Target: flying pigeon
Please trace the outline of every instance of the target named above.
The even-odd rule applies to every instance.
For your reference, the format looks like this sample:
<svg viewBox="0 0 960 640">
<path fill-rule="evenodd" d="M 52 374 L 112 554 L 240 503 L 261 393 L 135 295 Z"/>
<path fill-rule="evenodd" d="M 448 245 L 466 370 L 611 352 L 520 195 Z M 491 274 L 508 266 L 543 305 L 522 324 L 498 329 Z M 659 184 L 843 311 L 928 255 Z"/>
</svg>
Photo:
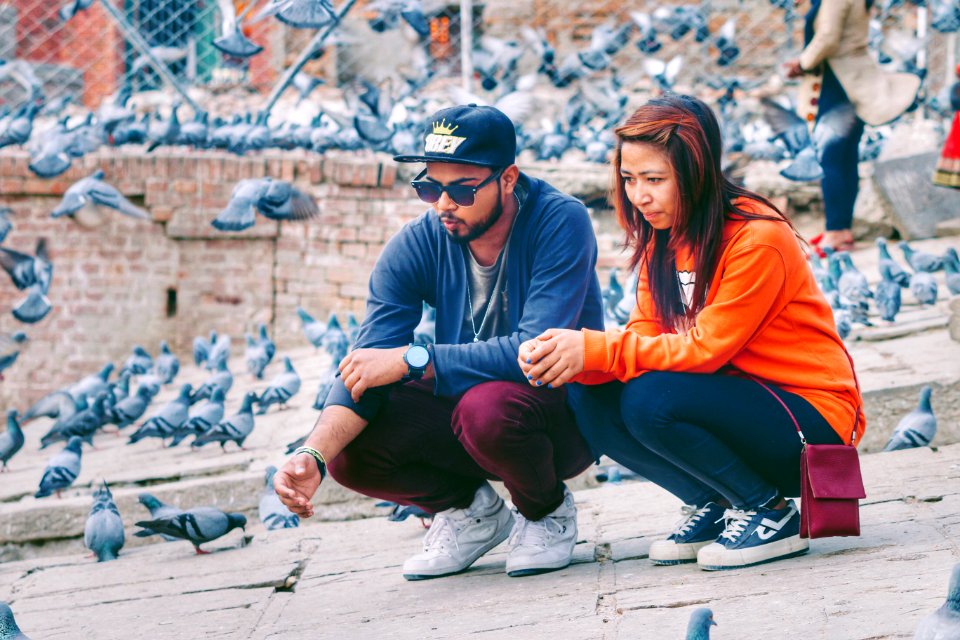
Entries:
<svg viewBox="0 0 960 640">
<path fill-rule="evenodd" d="M 101 207 L 113 209 L 127 216 L 144 220 L 151 219 L 149 213 L 133 204 L 114 187 L 103 181 L 105 175 L 103 170 L 97 170 L 91 176 L 81 179 L 69 187 L 65 193 L 60 203 L 51 214 L 52 219 L 67 216 L 73 217 L 83 209 L 99 220 L 103 214 Z"/>
<path fill-rule="evenodd" d="M 22 331 L 18 331 L 12 334 L 0 333 L 0 381 L 4 380 L 3 372 L 15 363 L 24 344 L 28 339 L 27 335 Z"/>
<path fill-rule="evenodd" d="M 960 638 L 960 563 L 953 566 L 949 583 L 946 600 L 943 605 L 922 620 L 918 627 L 914 636 L 914 640 L 943 640 Z"/>
<path fill-rule="evenodd" d="M 71 486 L 79 474 L 81 468 L 82 440 L 77 436 L 72 436 L 62 451 L 51 457 L 48 462 L 40 482 L 38 490 L 35 494 L 36 498 L 46 497 L 55 492 L 59 499 L 62 490 Z"/>
<path fill-rule="evenodd" d="M 8 467 L 8 461 L 22 448 L 25 438 L 18 422 L 18 413 L 16 409 L 12 409 L 7 412 L 7 430 L 0 435 L 0 462 L 2 462 L 2 466 L 0 466 L 0 472 L 6 471 Z"/>
<path fill-rule="evenodd" d="M 123 522 L 106 481 L 103 481 L 100 489 L 93 493 L 93 504 L 85 524 L 84 533 L 84 546 L 92 551 L 100 562 L 117 559 L 119 550 L 124 546 L 125 538 Z"/>
<path fill-rule="evenodd" d="M 259 407 L 257 413 L 261 415 L 266 413 L 268 408 L 273 404 L 278 404 L 284 408 L 289 399 L 299 391 L 301 384 L 301 379 L 295 370 L 289 357 L 284 357 L 285 370 L 273 378 L 270 383 L 257 400 Z"/>
<path fill-rule="evenodd" d="M 274 488 L 273 481 L 277 468 L 271 465 L 266 469 L 264 490 L 261 495 L 258 512 L 260 520 L 268 530 L 295 528 L 299 526 L 300 518 L 289 510 L 281 501 Z"/>
<path fill-rule="evenodd" d="M 214 507 L 199 507 L 184 511 L 180 514 L 167 516 L 134 523 L 143 529 L 134 534 L 139 537 L 146 537 L 157 534 L 165 534 L 191 542 L 198 554 L 209 553 L 200 549 L 200 545 L 221 537 L 235 528 L 245 529 L 246 517 L 239 513 L 226 513 Z"/>
<path fill-rule="evenodd" d="M 0 265 L 7 272 L 17 289 L 23 290 L 33 285 L 39 285 L 44 294 L 48 293 L 52 278 L 53 266 L 48 256 L 45 238 L 40 238 L 37 243 L 34 257 L 0 246 Z"/>
<path fill-rule="evenodd" d="M 933 412 L 930 400 L 933 388 L 926 384 L 921 390 L 918 406 L 899 421 L 883 451 L 889 451 L 928 446 L 935 436 L 937 429 L 937 419 Z"/>
<path fill-rule="evenodd" d="M 243 34 L 241 27 L 243 16 L 258 3 L 254 2 L 249 2 L 240 15 L 236 15 L 236 8 L 233 0 L 217 0 L 217 4 L 220 10 L 221 24 L 221 35 L 212 42 L 213 46 L 225 54 L 234 58 L 248 58 L 261 52 L 263 47 L 252 42 Z"/>
<path fill-rule="evenodd" d="M 242 449 L 243 443 L 253 430 L 255 421 L 252 410 L 253 403 L 258 399 L 254 392 L 249 392 L 245 395 L 240 411 L 236 414 L 212 427 L 205 433 L 197 437 L 191 445 L 193 447 L 201 447 L 208 443 L 219 442 L 221 449 L 225 449 L 226 442 L 233 441 Z"/>
<path fill-rule="evenodd" d="M 283 220 L 302 221 L 317 217 L 320 212 L 315 200 L 297 189 L 285 181 L 265 177 L 253 179 L 242 179 L 233 189 L 230 200 L 226 206 L 211 223 L 216 229 L 223 231 L 241 231 L 255 225 L 257 212 L 273 220 Z"/>
<path fill-rule="evenodd" d="M 4 206 L 0 206 L 0 244 L 4 241 L 13 227 L 10 217 L 13 212 L 11 208 Z"/>
</svg>

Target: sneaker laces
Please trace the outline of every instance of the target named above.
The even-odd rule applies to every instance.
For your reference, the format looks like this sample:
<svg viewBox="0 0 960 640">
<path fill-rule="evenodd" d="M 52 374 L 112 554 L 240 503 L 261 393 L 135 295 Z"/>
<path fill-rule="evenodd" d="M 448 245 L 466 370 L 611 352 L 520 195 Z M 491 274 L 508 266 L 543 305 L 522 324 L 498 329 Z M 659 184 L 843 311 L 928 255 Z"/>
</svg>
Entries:
<svg viewBox="0 0 960 640">
<path fill-rule="evenodd" d="M 424 538 L 423 543 L 424 552 L 440 551 L 444 551 L 449 548 L 459 550 L 459 545 L 457 539 L 457 535 L 459 530 L 453 518 L 445 514 L 438 514 L 435 517 L 431 526 Z"/>
<path fill-rule="evenodd" d="M 540 520 L 532 521 L 526 518 L 516 510 L 514 510 L 515 522 L 509 541 L 510 547 L 524 546 L 547 547 L 553 535 L 565 532 L 565 526 L 558 523 L 556 519 L 550 516 L 546 516 Z"/>
<path fill-rule="evenodd" d="M 681 508 L 682 517 L 675 526 L 672 536 L 682 537 L 690 531 L 709 510 L 708 506 L 701 507 L 699 508 L 693 505 L 683 505 Z"/>
<path fill-rule="evenodd" d="M 723 516 L 725 523 L 725 529 L 718 537 L 727 539 L 731 542 L 735 542 L 743 533 L 753 516 L 757 515 L 757 512 L 753 510 L 748 511 L 739 509 L 725 509 Z"/>
</svg>

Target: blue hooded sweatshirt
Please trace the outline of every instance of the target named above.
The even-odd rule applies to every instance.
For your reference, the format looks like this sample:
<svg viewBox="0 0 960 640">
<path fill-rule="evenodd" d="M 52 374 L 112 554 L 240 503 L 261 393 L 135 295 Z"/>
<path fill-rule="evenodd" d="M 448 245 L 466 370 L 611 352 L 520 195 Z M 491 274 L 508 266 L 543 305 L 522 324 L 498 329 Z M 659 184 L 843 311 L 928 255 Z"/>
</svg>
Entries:
<svg viewBox="0 0 960 640">
<path fill-rule="evenodd" d="M 403 227 L 386 245 L 371 274 L 366 314 L 354 348 L 394 348 L 410 344 L 421 318 L 423 301 L 436 308 L 436 343 L 433 350 L 436 395 L 455 396 L 480 383 L 497 380 L 527 382 L 517 362 L 519 345 L 550 328 L 603 329 L 602 303 L 596 270 L 597 244 L 591 221 L 583 203 L 544 182 L 520 173 L 520 182 L 526 194 L 509 238 L 506 281 L 506 310 L 510 333 L 479 342 L 461 335 L 466 315 L 467 270 L 462 246 L 451 239 L 432 208 Z M 368 421 L 376 415 L 390 386 L 368 389 L 356 404 L 339 376 L 324 404 L 346 406 Z"/>
</svg>

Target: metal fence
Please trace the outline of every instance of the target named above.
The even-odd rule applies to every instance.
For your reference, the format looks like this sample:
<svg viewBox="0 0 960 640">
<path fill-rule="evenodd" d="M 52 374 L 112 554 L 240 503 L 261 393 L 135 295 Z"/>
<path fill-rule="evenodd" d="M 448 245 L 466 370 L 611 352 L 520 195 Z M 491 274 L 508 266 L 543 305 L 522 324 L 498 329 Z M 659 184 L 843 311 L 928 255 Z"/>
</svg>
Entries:
<svg viewBox="0 0 960 640">
<path fill-rule="evenodd" d="M 0 0 L 0 60 L 24 62 L 35 78 L 0 71 L 0 104 L 10 106 L 25 100 L 38 82 L 45 97 L 47 113 L 57 114 L 65 101 L 91 111 L 122 88 L 135 94 L 160 89 L 167 95 L 180 86 L 181 99 L 200 109 L 228 116 L 242 109 L 257 110 L 278 96 L 277 87 L 293 64 L 304 63 L 289 96 L 324 82 L 319 94 L 327 104 L 341 96 L 348 100 L 361 79 L 379 86 L 395 101 L 411 96 L 430 99 L 432 106 L 470 98 L 494 102 L 517 88 L 528 90 L 535 78 L 536 110 L 525 115 L 544 122 L 570 118 L 574 107 L 588 103 L 592 114 L 611 121 L 652 91 L 672 86 L 722 102 L 732 87 L 749 87 L 779 76 L 781 63 L 796 54 L 802 46 L 803 16 L 790 0 L 705 0 L 700 4 L 657 4 L 635 1 L 564 2 L 543 0 L 363 0 L 330 5 L 323 0 L 66 0 L 61 5 L 47 0 Z M 954 0 L 931 0 L 927 8 L 896 0 L 878 0 L 874 45 L 878 56 L 890 66 L 925 68 L 929 98 L 941 92 L 952 77 L 960 15 Z M 318 46 L 318 33 L 328 31 L 330 35 Z M 342 22 L 335 17 L 346 9 Z"/>
</svg>

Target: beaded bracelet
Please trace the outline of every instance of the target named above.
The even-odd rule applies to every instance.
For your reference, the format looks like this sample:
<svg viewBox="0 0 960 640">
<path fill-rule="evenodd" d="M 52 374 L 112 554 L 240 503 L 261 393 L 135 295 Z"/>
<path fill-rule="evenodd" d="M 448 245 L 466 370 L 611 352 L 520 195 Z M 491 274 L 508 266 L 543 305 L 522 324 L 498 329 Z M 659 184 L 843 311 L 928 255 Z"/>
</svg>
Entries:
<svg viewBox="0 0 960 640">
<path fill-rule="evenodd" d="M 322 454 L 314 448 L 307 446 L 301 446 L 295 450 L 293 455 L 301 454 L 301 453 L 309 455 L 315 459 L 321 476 L 321 480 L 325 479 L 326 475 L 326 463 Z"/>
</svg>

